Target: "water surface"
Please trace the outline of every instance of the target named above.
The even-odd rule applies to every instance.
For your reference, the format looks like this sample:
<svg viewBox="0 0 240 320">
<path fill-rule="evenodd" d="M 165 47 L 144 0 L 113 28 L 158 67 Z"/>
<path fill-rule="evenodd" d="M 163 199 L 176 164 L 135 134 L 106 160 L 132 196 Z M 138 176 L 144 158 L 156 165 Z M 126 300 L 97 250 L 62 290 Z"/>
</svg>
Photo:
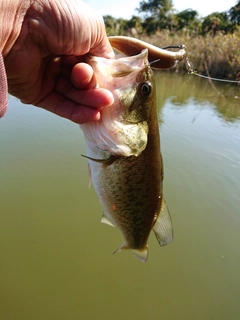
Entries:
<svg viewBox="0 0 240 320">
<path fill-rule="evenodd" d="M 240 196 L 240 117 L 239 86 L 217 85 L 215 89 L 205 80 L 198 79 L 193 76 L 181 77 L 174 74 L 158 73 L 157 78 L 157 89 L 162 148 L 165 167 L 164 194 L 173 219 L 175 238 L 172 244 L 163 248 L 159 247 L 153 234 L 149 239 L 149 259 L 146 264 L 140 263 L 129 251 L 111 255 L 122 243 L 121 235 L 116 229 L 100 224 L 102 210 L 94 190 L 88 188 L 87 161 L 80 156 L 85 150 L 83 136 L 78 126 L 35 107 L 23 105 L 15 98 L 10 97 L 10 106 L 7 114 L 0 122 L 0 189 L 1 193 L 0 214 L 0 319 L 11 320 L 125 319 L 206 320 L 238 320 L 240 313 Z"/>
</svg>

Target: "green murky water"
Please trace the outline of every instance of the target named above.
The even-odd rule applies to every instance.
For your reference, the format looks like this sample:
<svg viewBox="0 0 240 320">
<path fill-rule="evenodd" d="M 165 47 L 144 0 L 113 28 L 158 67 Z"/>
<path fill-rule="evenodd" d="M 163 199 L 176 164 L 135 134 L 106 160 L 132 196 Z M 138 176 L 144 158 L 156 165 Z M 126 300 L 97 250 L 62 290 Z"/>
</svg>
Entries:
<svg viewBox="0 0 240 320">
<path fill-rule="evenodd" d="M 85 150 L 83 136 L 78 126 L 39 109 L 23 105 L 11 96 L 8 113 L 0 122 L 0 320 L 38 320 L 117 319 L 214 320 L 238 320 L 240 316 L 240 114 L 240 87 L 226 84 L 213 88 L 208 81 L 189 76 L 183 78 L 174 74 L 158 73 L 157 77 L 158 89 L 158 101 L 162 146 L 165 168 L 164 194 L 174 222 L 175 239 L 171 245 L 161 248 L 152 234 L 149 242 L 150 252 L 147 264 L 140 263 L 129 251 L 112 255 L 122 242 L 121 234 L 115 229 L 99 223 L 102 210 L 93 189 L 88 189 L 87 165 L 81 154 Z"/>
</svg>

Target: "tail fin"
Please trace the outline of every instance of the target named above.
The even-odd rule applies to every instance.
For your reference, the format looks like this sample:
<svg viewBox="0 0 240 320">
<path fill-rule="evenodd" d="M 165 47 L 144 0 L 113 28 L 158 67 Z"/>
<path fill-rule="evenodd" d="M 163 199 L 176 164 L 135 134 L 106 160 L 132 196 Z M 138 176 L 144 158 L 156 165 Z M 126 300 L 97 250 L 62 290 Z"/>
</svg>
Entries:
<svg viewBox="0 0 240 320">
<path fill-rule="evenodd" d="M 143 262 L 147 262 L 148 256 L 148 247 L 147 245 L 141 249 L 132 249 L 127 247 L 123 244 L 120 248 L 116 250 L 113 254 L 120 252 L 120 251 L 130 249 L 131 251 L 139 260 Z"/>
<path fill-rule="evenodd" d="M 148 256 L 148 246 L 146 246 L 142 249 L 131 249 L 132 253 L 141 261 L 143 262 L 147 262 Z"/>
</svg>

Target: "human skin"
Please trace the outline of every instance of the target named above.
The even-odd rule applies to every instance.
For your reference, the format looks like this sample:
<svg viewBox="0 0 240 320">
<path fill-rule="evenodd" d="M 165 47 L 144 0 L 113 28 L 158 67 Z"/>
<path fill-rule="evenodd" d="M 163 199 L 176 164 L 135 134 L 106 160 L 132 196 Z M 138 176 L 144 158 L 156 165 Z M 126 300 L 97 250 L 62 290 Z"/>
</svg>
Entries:
<svg viewBox="0 0 240 320">
<path fill-rule="evenodd" d="M 3 57 L 7 77 L 9 93 L 17 97 L 24 103 L 38 106 L 77 123 L 82 123 L 100 119 L 100 109 L 113 104 L 113 97 L 110 91 L 103 88 L 96 88 L 96 82 L 92 68 L 85 61 L 86 53 L 107 58 L 113 58 L 114 54 L 107 38 L 102 17 L 83 2 L 78 0 L 0 0 L 0 51 Z"/>
</svg>

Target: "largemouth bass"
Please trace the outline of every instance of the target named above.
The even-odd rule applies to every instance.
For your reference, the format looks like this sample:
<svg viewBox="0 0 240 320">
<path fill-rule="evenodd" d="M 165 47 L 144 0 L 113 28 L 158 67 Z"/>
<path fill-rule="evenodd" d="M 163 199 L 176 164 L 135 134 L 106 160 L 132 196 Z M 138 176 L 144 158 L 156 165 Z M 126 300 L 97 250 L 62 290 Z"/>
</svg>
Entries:
<svg viewBox="0 0 240 320">
<path fill-rule="evenodd" d="M 145 49 L 139 45 L 139 52 L 132 56 L 111 59 L 89 56 L 87 62 L 92 66 L 99 86 L 108 89 L 113 93 L 115 101 L 113 105 L 102 109 L 101 120 L 80 125 L 85 137 L 90 177 L 103 208 L 102 222 L 114 226 L 120 230 L 124 240 L 122 245 L 117 251 L 129 249 L 143 262 L 147 261 L 148 253 L 147 240 L 152 229 L 161 247 L 171 242 L 173 238 L 173 232 L 171 218 L 163 196 L 163 163 L 160 148 L 160 141 L 156 102 L 156 92 L 153 72 L 148 59 L 149 50 L 151 57 L 155 49 L 154 57 L 161 60 L 161 53 L 157 54 L 157 48 L 150 48 L 145 43 Z M 109 39 L 113 47 L 124 52 L 125 44 L 120 37 L 114 37 Z M 165 49 L 164 54 L 166 68 L 174 65 L 177 59 L 172 52 L 168 55 Z M 136 40 L 132 41 L 136 49 Z M 125 53 L 129 54 L 129 45 Z M 165 68 L 162 61 L 161 68 Z M 183 58 L 185 52 L 181 52 Z"/>
</svg>

